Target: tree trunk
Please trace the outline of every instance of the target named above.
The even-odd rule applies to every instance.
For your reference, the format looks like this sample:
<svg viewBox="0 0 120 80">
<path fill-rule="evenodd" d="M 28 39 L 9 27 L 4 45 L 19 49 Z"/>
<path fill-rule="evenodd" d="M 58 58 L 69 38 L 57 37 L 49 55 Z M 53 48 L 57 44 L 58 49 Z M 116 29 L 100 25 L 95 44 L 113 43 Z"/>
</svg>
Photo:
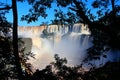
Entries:
<svg viewBox="0 0 120 80">
<path fill-rule="evenodd" d="M 12 4 L 13 18 L 13 51 L 15 58 L 15 63 L 18 74 L 18 78 L 19 80 L 23 80 L 22 72 L 22 68 L 21 67 L 19 55 L 18 50 L 18 36 L 17 32 L 18 22 L 17 7 L 16 0 L 12 0 Z"/>
</svg>

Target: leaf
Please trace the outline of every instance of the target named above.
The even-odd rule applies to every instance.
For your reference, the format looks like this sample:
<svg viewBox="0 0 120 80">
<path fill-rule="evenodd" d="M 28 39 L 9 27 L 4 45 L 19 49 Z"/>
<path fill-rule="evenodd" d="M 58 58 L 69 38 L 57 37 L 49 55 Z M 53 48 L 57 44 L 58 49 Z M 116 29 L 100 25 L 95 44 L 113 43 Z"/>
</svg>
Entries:
<svg viewBox="0 0 120 80">
<path fill-rule="evenodd" d="M 93 8 L 98 8 L 100 3 L 96 0 L 96 2 L 95 0 L 92 4 Z"/>
</svg>

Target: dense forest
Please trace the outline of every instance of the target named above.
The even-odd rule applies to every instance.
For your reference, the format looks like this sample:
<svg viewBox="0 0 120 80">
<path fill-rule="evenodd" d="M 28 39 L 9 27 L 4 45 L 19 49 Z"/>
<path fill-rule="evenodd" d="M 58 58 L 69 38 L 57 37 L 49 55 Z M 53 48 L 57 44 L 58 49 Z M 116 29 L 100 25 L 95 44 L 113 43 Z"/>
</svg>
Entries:
<svg viewBox="0 0 120 80">
<path fill-rule="evenodd" d="M 58 0 L 11 0 L 12 5 L 7 4 L 0 1 L 0 79 L 3 80 L 15 79 L 22 80 L 120 80 L 119 73 L 120 75 L 120 61 L 114 62 L 108 62 L 100 68 L 96 68 L 92 63 L 93 67 L 89 69 L 91 70 L 86 71 L 83 66 L 83 64 L 89 63 L 89 61 L 94 60 L 99 60 L 101 56 L 105 58 L 108 56 L 104 53 L 108 52 L 111 49 L 115 50 L 119 50 L 120 48 L 120 0 L 91 0 L 91 2 L 88 0 Z M 50 63 L 49 65 L 46 65 L 45 69 L 39 70 L 39 69 L 34 72 L 32 70 L 32 65 L 26 61 L 31 57 L 34 58 L 34 54 L 32 52 L 26 53 L 24 53 L 25 48 L 23 48 L 19 49 L 19 44 L 23 44 L 24 47 L 24 42 L 20 39 L 18 39 L 18 34 L 17 30 L 18 26 L 18 17 L 17 2 L 25 3 L 23 2 L 25 1 L 29 2 L 27 3 L 33 7 L 29 10 L 28 14 L 23 15 L 21 18 L 22 21 L 27 21 L 28 23 L 32 22 L 36 22 L 40 16 L 45 17 L 43 18 L 47 17 L 46 10 L 50 8 L 52 8 L 52 3 L 56 3 L 58 7 L 68 7 L 68 12 L 66 13 L 59 9 L 55 9 L 55 18 L 56 19 L 52 20 L 52 24 L 69 24 L 73 25 L 73 24 L 78 22 L 80 23 L 87 24 L 93 38 L 92 43 L 94 44 L 90 48 L 86 50 L 87 52 L 87 56 L 83 61 L 83 63 L 78 66 L 71 67 L 66 65 L 67 63 L 67 59 L 65 58 L 60 58 L 58 54 L 54 55 L 54 57 L 55 61 Z M 5 14 L 10 12 L 8 11 L 12 9 L 13 17 L 13 22 L 11 23 L 7 21 L 7 17 L 5 17 Z M 88 4 L 91 5 L 91 8 L 87 7 Z M 94 12 L 92 11 L 95 10 Z"/>
</svg>

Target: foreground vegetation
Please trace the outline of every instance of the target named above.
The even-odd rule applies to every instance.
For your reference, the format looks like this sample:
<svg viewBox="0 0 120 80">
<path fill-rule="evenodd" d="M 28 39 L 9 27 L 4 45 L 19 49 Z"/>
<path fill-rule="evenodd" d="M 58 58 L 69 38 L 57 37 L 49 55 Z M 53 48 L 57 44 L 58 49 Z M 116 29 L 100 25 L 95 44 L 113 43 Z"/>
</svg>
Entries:
<svg viewBox="0 0 120 80">
<path fill-rule="evenodd" d="M 120 62 L 108 62 L 103 66 L 99 68 L 92 68 L 94 67 L 90 68 L 90 70 L 89 71 L 83 68 L 82 65 L 78 66 L 71 67 L 66 65 L 67 64 L 67 60 L 65 58 L 61 58 L 56 54 L 54 58 L 55 58 L 55 62 L 53 62 L 48 65 L 47 65 L 45 69 L 39 70 L 38 69 L 31 75 L 24 76 L 26 80 L 120 80 L 119 73 L 120 75 Z"/>
<path fill-rule="evenodd" d="M 66 66 L 67 61 L 66 59 L 62 59 L 57 55 L 55 55 L 55 62 L 52 63 L 42 70 L 37 70 L 34 74 L 31 70 L 31 65 L 26 61 L 30 58 L 28 56 L 33 57 L 32 52 L 24 54 L 24 52 L 23 54 L 24 48 L 18 51 L 18 41 L 17 28 L 18 24 L 17 13 L 17 6 L 16 1 L 20 1 L 22 2 L 25 0 L 11 0 L 11 5 L 4 3 L 0 2 L 0 79 L 2 80 L 6 80 L 9 78 L 13 79 L 11 78 L 22 80 L 52 80 L 83 80 L 120 80 L 119 75 L 118 76 L 120 69 L 120 62 L 111 62 L 106 64 L 102 67 L 97 69 L 93 67 L 89 70 L 91 71 L 86 72 L 82 66 L 82 65 L 75 67 L 70 67 Z M 65 1 L 60 0 L 27 0 L 30 5 L 32 5 L 32 8 L 28 11 L 30 11 L 28 15 L 23 15 L 22 20 L 26 20 L 28 23 L 37 21 L 40 16 L 45 17 L 47 17 L 46 10 L 47 9 L 52 7 L 53 6 L 51 4 L 55 1 L 55 2 L 58 6 L 59 7 L 69 7 L 68 11 L 65 15 L 62 10 L 55 10 L 55 20 L 51 21 L 55 24 L 71 24 L 71 25 L 76 22 L 81 22 L 87 24 L 91 32 L 91 36 L 93 37 L 93 46 L 87 50 L 88 55 L 85 60 L 86 61 L 94 60 L 99 59 L 101 55 L 106 58 L 106 54 L 103 53 L 105 53 L 111 49 L 116 49 L 120 50 L 120 21 L 120 5 L 116 2 L 120 0 L 88 0 L 93 2 L 90 3 L 92 8 L 86 6 L 89 4 L 85 4 L 89 1 L 87 0 L 63 0 Z M 7 20 L 5 16 L 5 14 L 11 9 L 12 9 L 13 15 L 13 24 L 10 24 Z M 11 37 L 7 35 L 10 32 L 9 28 L 11 28 L 13 33 Z M 93 9 L 97 11 L 96 12 L 95 14 L 91 13 L 94 12 Z M 73 11 L 77 14 L 75 14 L 69 10 Z"/>
</svg>

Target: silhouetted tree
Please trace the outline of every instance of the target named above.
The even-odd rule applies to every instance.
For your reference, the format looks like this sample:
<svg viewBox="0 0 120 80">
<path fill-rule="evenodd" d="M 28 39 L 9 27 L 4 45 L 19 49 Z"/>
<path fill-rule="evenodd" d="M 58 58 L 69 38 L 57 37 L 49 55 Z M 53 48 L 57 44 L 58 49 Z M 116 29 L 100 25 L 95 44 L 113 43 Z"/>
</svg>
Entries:
<svg viewBox="0 0 120 80">
<path fill-rule="evenodd" d="M 86 69 L 82 67 L 82 65 L 72 67 L 65 65 L 67 64 L 66 61 L 68 61 L 64 58 L 60 58 L 56 53 L 54 56 L 55 61 L 46 66 L 45 69 L 39 70 L 37 69 L 31 78 L 33 80 L 51 80 L 49 79 L 56 80 L 111 80 L 116 79 L 114 80 L 119 80 L 119 76 L 118 78 L 120 71 L 119 73 L 120 67 L 119 69 L 120 65 L 120 62 L 108 62 L 102 67 L 95 69 L 96 68 L 92 68 L 88 71 L 86 71 Z"/>
<path fill-rule="evenodd" d="M 66 58 L 60 58 L 57 53 L 56 55 L 55 53 L 54 57 L 55 61 L 46 66 L 45 69 L 39 70 L 35 70 L 37 71 L 33 74 L 32 79 L 35 80 L 81 80 L 82 75 L 83 77 L 84 72 L 84 68 L 80 67 L 82 66 L 70 67 L 66 65 L 67 63 L 67 62 Z"/>
<path fill-rule="evenodd" d="M 20 48 L 18 48 L 20 60 L 21 66 L 24 68 L 22 69 L 24 76 L 28 75 L 32 75 L 33 71 L 32 73 L 32 68 L 33 68 L 31 64 L 27 62 L 30 58 L 30 57 L 35 59 L 34 55 L 35 57 L 35 55 L 30 51 L 31 50 L 31 46 L 25 46 L 25 40 L 29 42 L 29 45 L 31 41 L 32 42 L 30 38 L 24 38 L 26 39 L 19 38 L 18 41 L 18 47 Z M 29 47 L 30 50 L 28 51 L 26 51 L 27 49 L 25 48 Z M 32 44 L 31 43 L 31 45 L 32 45 Z"/>
<path fill-rule="evenodd" d="M 12 46 L 12 38 L 10 37 L 12 37 L 10 33 L 11 33 L 12 28 L 11 27 L 11 23 L 8 22 L 4 16 L 6 12 L 2 11 L 0 11 L 0 78 L 1 80 L 5 80 L 9 78 L 7 77 L 14 78 L 12 77 L 16 78 L 16 69 L 14 63 L 15 62 L 14 59 L 14 55 L 12 49 L 13 51 Z"/>
<path fill-rule="evenodd" d="M 17 19 L 17 9 L 16 0 L 10 0 L 12 1 L 12 5 L 9 5 L 5 3 L 0 2 L 0 14 L 1 12 L 0 17 L 0 39 L 1 43 L 0 41 L 1 47 L 0 45 L 1 55 L 1 59 L 0 57 L 2 69 L 1 70 L 2 73 L 0 75 L 1 79 L 5 79 L 5 78 L 7 79 L 9 77 L 13 78 L 18 78 L 16 79 L 22 80 L 23 78 L 23 72 L 21 67 L 21 63 L 24 63 L 25 67 L 30 68 L 30 65 L 29 64 L 25 64 L 27 63 L 22 61 L 25 60 L 26 56 L 25 58 L 25 54 L 23 58 L 23 55 L 22 58 L 20 56 L 18 52 L 18 38 L 17 29 L 18 25 L 16 24 L 18 24 Z M 11 8 L 13 12 L 13 26 L 8 22 L 7 21 L 5 15 Z M 11 31 L 8 30 L 13 29 L 13 35 L 8 37 L 8 35 L 11 35 L 12 33 L 8 33 L 11 32 Z M 27 53 L 30 55 L 31 55 L 31 53 Z M 12 36 L 13 38 L 13 39 L 11 38 Z M 13 76 L 14 74 L 14 77 Z"/>
<path fill-rule="evenodd" d="M 13 52 L 15 56 L 15 62 L 17 69 L 18 74 L 18 78 L 21 80 L 23 79 L 23 74 L 20 62 L 20 59 L 18 51 L 18 33 L 17 35 L 18 28 L 17 30 L 18 24 L 18 18 L 17 9 L 17 5 L 16 0 L 12 0 L 12 5 L 13 19 Z"/>
<path fill-rule="evenodd" d="M 16 68 L 15 61 L 15 57 L 13 52 L 12 41 L 12 36 L 10 34 L 12 33 L 10 33 L 12 29 L 10 26 L 6 26 L 9 24 L 5 25 L 1 27 L 0 28 L 0 78 L 1 80 L 5 80 L 10 78 L 11 79 L 18 79 L 18 72 L 16 70 L 17 66 Z M 33 53 L 30 52 L 26 53 L 24 52 L 25 48 L 24 46 L 24 42 L 20 40 L 19 43 L 19 44 L 23 44 L 22 47 L 24 48 L 19 49 L 19 54 L 21 66 L 23 67 L 22 70 L 25 77 L 29 75 L 29 77 L 32 73 L 32 69 L 30 68 L 32 68 L 31 64 L 26 61 L 29 60 L 29 57 L 34 57 Z"/>
</svg>

